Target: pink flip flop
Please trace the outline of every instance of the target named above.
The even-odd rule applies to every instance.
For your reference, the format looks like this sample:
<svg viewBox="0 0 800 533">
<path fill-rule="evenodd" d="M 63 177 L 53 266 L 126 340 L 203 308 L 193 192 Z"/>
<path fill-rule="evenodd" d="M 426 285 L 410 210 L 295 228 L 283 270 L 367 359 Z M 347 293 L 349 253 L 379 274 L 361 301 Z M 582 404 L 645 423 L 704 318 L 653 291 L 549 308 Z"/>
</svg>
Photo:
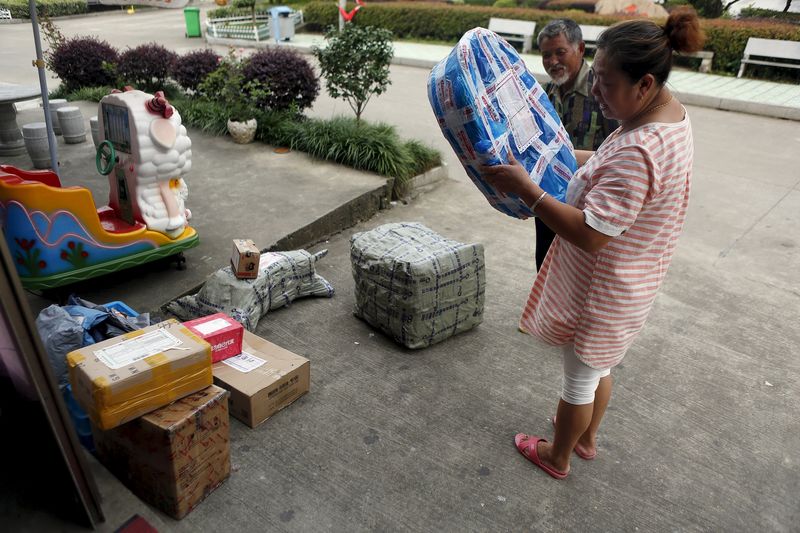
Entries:
<svg viewBox="0 0 800 533">
<path fill-rule="evenodd" d="M 582 459 L 587 460 L 592 460 L 596 458 L 597 453 L 596 451 L 592 453 L 585 450 L 580 444 L 576 444 L 573 451 Z M 552 423 L 555 429 L 556 423 L 556 418 L 555 414 L 552 418 Z"/>
<path fill-rule="evenodd" d="M 530 461 L 555 479 L 563 479 L 568 476 L 569 471 L 565 472 L 559 471 L 550 466 L 543 463 L 539 457 L 537 451 L 537 446 L 539 442 L 548 442 L 540 437 L 529 436 L 521 432 L 515 436 L 515 444 L 519 452 Z"/>
</svg>

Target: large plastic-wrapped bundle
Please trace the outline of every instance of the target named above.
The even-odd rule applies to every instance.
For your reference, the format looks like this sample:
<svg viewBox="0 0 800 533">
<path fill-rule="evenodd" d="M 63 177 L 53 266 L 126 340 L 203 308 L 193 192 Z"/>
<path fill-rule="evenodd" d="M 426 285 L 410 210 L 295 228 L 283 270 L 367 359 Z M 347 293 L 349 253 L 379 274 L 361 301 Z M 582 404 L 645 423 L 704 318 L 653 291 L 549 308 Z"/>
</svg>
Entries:
<svg viewBox="0 0 800 533">
<path fill-rule="evenodd" d="M 230 266 L 217 270 L 196 295 L 185 296 L 169 303 L 165 308 L 183 321 L 202 316 L 222 312 L 239 322 L 249 331 L 254 331 L 261 317 L 272 310 L 287 306 L 296 298 L 309 296 L 332 297 L 334 293 L 333 287 L 323 278 L 316 274 L 315 263 L 327 254 L 327 250 L 312 254 L 304 250 L 261 254 L 258 277 L 254 279 L 237 279 Z"/>
<path fill-rule="evenodd" d="M 524 219 L 535 215 L 519 197 L 501 194 L 482 178 L 479 168 L 482 164 L 507 163 L 509 150 L 530 174 L 533 181 L 558 200 L 564 201 L 568 181 L 578 168 L 569 137 L 545 92 L 514 49 L 505 41 L 489 30 L 477 28 L 466 33 L 451 53 L 432 70 L 428 84 L 429 99 L 442 131 L 463 164 L 466 172 L 493 207 L 510 216 Z"/>
<path fill-rule="evenodd" d="M 351 239 L 351 258 L 356 300 L 355 315 L 408 348 L 423 348 L 475 327 L 482 322 L 485 291 L 484 249 L 482 244 L 464 244 L 444 237 L 418 223 L 394 223 L 381 226 L 373 230 L 353 235 Z"/>
</svg>

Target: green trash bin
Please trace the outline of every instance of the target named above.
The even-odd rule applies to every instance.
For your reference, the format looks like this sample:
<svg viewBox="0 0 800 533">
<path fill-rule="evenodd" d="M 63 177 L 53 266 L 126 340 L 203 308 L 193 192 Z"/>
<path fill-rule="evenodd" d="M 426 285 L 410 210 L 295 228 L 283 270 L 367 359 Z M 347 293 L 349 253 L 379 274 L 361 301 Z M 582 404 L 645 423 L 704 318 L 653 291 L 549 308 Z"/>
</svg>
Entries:
<svg viewBox="0 0 800 533">
<path fill-rule="evenodd" d="M 197 7 L 184 7 L 184 13 L 186 25 L 186 37 L 192 38 L 197 37 L 202 37 L 200 21 L 200 9 Z"/>
</svg>

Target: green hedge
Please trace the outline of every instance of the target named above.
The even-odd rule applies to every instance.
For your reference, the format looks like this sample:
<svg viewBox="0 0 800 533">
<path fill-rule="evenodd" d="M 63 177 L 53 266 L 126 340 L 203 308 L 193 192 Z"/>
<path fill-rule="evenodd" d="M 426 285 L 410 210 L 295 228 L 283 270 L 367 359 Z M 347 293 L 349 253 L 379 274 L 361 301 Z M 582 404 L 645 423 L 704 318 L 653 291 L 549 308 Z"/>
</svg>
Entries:
<svg viewBox="0 0 800 533">
<path fill-rule="evenodd" d="M 45 14 L 50 17 L 54 17 L 86 13 L 88 10 L 87 0 L 36 0 L 37 12 L 40 15 Z M 26 19 L 30 18 L 29 3 L 25 0 L 0 0 L 0 8 L 5 8 L 10 10 L 13 19 Z"/>
<path fill-rule="evenodd" d="M 371 3 L 359 12 L 354 20 L 356 24 L 377 26 L 389 29 L 399 38 L 428 39 L 455 42 L 467 31 L 477 26 L 486 27 L 491 16 L 535 21 L 539 31 L 549 21 L 556 18 L 569 17 L 580 24 L 609 25 L 627 18 L 619 16 L 598 15 L 577 11 L 552 11 L 522 8 L 503 8 L 396 2 L 379 4 Z M 772 21 L 746 21 L 715 19 L 700 21 L 707 35 L 706 49 L 715 52 L 713 68 L 718 71 L 735 73 L 738 69 L 744 48 L 749 37 L 756 37 L 800 41 L 800 26 Z M 338 11 L 334 2 L 313 2 L 304 7 L 304 17 L 309 29 L 319 31 L 338 22 Z"/>
<path fill-rule="evenodd" d="M 774 19 L 784 21 L 792 22 L 796 24 L 800 24 L 800 13 L 796 12 L 784 12 L 775 10 L 747 7 L 742 9 L 738 15 L 739 19 L 761 18 L 764 19 Z"/>
<path fill-rule="evenodd" d="M 478 26 L 486 27 L 491 17 L 509 18 L 536 21 L 538 30 L 550 20 L 566 16 L 574 19 L 580 23 L 609 25 L 621 19 L 617 17 L 591 15 L 578 11 L 564 11 L 560 12 L 523 8 L 501 8 L 477 6 L 463 6 L 428 3 L 393 2 L 380 4 L 370 3 L 355 16 L 355 24 L 376 26 L 388 28 L 399 38 L 416 38 L 455 42 L 468 30 Z M 308 27 L 313 31 L 320 31 L 329 26 L 337 24 L 338 11 L 335 2 L 313 2 L 304 7 L 304 18 Z"/>
</svg>

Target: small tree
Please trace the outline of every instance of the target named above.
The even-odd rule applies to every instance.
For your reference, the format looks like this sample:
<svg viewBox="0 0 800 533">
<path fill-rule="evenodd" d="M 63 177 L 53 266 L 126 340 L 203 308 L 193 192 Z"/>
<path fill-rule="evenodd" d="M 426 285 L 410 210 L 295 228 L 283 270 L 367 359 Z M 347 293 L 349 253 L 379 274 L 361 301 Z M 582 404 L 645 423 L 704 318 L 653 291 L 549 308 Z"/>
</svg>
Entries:
<svg viewBox="0 0 800 533">
<path fill-rule="evenodd" d="M 344 98 L 355 113 L 358 123 L 367 104 L 372 96 L 383 94 L 391 82 L 389 78 L 389 66 L 393 55 L 392 32 L 384 28 L 354 26 L 349 23 L 343 31 L 330 30 L 325 37 L 328 42 L 327 48 L 314 47 L 313 52 L 319 62 L 322 73 L 326 81 L 326 87 L 331 98 Z"/>
</svg>

